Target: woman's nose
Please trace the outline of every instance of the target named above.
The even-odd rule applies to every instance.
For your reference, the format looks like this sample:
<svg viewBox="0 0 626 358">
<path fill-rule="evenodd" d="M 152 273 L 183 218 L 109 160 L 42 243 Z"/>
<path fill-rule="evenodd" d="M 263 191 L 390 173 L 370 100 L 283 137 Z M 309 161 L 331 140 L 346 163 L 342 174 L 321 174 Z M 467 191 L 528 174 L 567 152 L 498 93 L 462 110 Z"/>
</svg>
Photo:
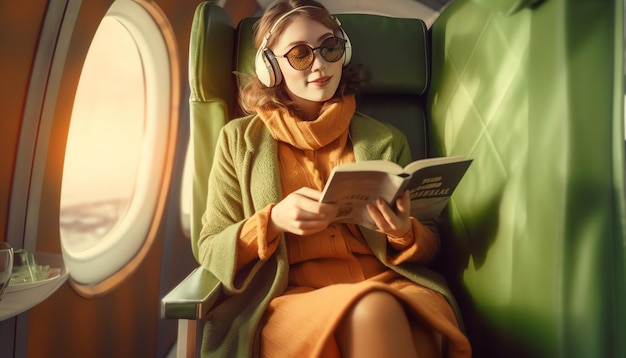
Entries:
<svg viewBox="0 0 626 358">
<path fill-rule="evenodd" d="M 323 69 L 326 67 L 327 63 L 320 54 L 319 50 L 317 50 L 313 52 L 314 59 L 311 67 L 311 71 L 315 71 L 318 70 Z"/>
</svg>

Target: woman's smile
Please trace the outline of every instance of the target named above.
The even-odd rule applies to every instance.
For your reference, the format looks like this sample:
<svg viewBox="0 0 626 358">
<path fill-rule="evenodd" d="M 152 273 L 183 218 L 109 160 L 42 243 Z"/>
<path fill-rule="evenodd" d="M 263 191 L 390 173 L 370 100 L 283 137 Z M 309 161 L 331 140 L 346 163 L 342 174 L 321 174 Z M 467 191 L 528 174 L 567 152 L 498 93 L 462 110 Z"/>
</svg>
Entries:
<svg viewBox="0 0 626 358">
<path fill-rule="evenodd" d="M 309 84 L 318 86 L 322 87 L 327 85 L 329 83 L 332 78 L 332 76 L 323 76 L 309 82 Z"/>
</svg>

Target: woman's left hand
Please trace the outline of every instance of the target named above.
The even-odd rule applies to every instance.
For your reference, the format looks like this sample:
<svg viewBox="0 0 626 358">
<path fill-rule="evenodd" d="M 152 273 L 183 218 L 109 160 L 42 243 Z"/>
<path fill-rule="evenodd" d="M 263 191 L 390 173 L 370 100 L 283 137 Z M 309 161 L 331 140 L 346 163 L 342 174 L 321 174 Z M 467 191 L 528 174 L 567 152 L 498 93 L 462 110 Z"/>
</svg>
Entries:
<svg viewBox="0 0 626 358">
<path fill-rule="evenodd" d="M 397 199 L 395 204 L 396 208 L 395 210 L 385 202 L 379 198 L 376 202 L 376 205 L 370 204 L 367 205 L 367 210 L 377 226 L 377 231 L 384 233 L 392 237 L 402 237 L 408 233 L 412 226 L 410 219 L 410 197 L 407 189 L 399 199 Z"/>
</svg>

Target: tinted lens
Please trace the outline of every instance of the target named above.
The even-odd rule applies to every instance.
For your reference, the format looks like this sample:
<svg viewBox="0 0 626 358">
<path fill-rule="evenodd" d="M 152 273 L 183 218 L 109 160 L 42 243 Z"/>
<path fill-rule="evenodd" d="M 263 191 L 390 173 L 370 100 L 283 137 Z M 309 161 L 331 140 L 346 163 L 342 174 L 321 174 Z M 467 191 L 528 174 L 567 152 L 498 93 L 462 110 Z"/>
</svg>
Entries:
<svg viewBox="0 0 626 358">
<path fill-rule="evenodd" d="M 322 57 L 325 61 L 330 62 L 335 62 L 341 59 L 345 51 L 345 40 L 335 37 L 331 37 L 323 41 L 319 48 L 320 53 Z"/>
<path fill-rule="evenodd" d="M 290 50 L 285 56 L 292 67 L 297 70 L 304 70 L 308 68 L 312 64 L 314 57 L 313 49 L 306 45 L 297 45 Z"/>
<path fill-rule="evenodd" d="M 294 47 L 287 52 L 284 56 L 292 67 L 297 70 L 305 70 L 310 67 L 314 60 L 314 51 L 319 49 L 320 54 L 325 61 L 330 62 L 335 62 L 341 59 L 345 51 L 345 40 L 337 37 L 332 37 L 325 39 L 319 47 L 314 49 L 307 45 L 302 44 Z"/>
</svg>

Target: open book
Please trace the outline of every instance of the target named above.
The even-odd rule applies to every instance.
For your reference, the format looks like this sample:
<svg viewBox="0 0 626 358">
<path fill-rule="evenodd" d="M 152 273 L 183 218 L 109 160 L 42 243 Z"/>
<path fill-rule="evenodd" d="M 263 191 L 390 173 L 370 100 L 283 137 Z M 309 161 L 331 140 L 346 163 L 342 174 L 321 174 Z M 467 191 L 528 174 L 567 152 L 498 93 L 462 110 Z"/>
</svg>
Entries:
<svg viewBox="0 0 626 358">
<path fill-rule="evenodd" d="M 327 182 L 322 194 L 321 202 L 332 202 L 340 204 L 336 222 L 356 223 L 369 228 L 375 227 L 366 208 L 366 203 L 373 203 L 380 197 L 393 207 L 396 199 L 408 188 L 411 198 L 411 214 L 421 220 L 434 218 L 440 215 L 458 184 L 473 160 L 460 156 L 448 157 L 428 158 L 412 162 L 403 168 L 395 163 L 383 160 L 364 161 L 344 164 L 334 168 Z"/>
</svg>

